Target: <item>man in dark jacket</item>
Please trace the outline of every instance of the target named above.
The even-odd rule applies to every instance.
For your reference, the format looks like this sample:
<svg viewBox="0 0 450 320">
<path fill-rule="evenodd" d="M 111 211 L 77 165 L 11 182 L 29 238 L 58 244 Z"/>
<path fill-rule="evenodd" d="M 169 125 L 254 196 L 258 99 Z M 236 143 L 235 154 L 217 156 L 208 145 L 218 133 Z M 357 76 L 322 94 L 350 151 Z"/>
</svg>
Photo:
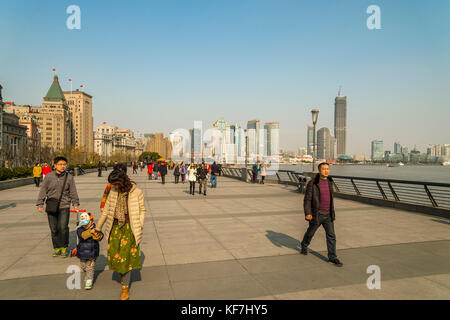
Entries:
<svg viewBox="0 0 450 320">
<path fill-rule="evenodd" d="M 80 203 L 76 188 L 74 179 L 72 175 L 66 172 L 67 163 L 67 159 L 63 157 L 56 157 L 54 161 L 55 165 L 55 171 L 50 172 L 42 183 L 36 204 L 40 213 L 44 212 L 43 211 L 44 202 L 50 198 L 58 200 L 61 196 L 61 200 L 56 213 L 47 213 L 48 221 L 51 232 L 51 236 L 54 249 L 54 258 L 59 256 L 66 258 L 70 255 L 67 250 L 69 245 L 69 227 L 68 227 L 70 215 L 69 211 L 72 203 L 77 211 Z M 66 177 L 67 175 L 66 183 L 64 183 Z"/>
<path fill-rule="evenodd" d="M 206 166 L 204 162 L 198 167 L 197 172 L 197 180 L 199 183 L 199 194 L 201 194 L 202 190 L 202 188 L 203 186 L 204 196 L 206 196 L 207 182 L 207 174 L 208 174 Z"/>
<path fill-rule="evenodd" d="M 219 174 L 220 169 L 218 165 L 214 162 L 211 167 L 211 179 L 210 177 L 211 182 L 211 186 L 212 188 L 216 188 L 217 186 L 217 177 Z"/>
<path fill-rule="evenodd" d="M 327 245 L 329 262 L 341 267 L 344 265 L 337 259 L 336 250 L 336 240 L 334 228 L 335 212 L 333 198 L 333 181 L 331 177 L 329 177 L 329 163 L 321 163 L 318 167 L 319 171 L 314 178 L 309 181 L 306 188 L 306 192 L 304 198 L 304 205 L 305 219 L 309 222 L 309 226 L 304 236 L 301 246 L 301 253 L 305 255 L 308 253 L 307 249 L 317 229 L 322 225 L 326 233 Z"/>
<path fill-rule="evenodd" d="M 160 167 L 159 165 L 159 171 L 161 175 L 162 183 L 163 184 L 165 184 L 165 177 L 167 174 L 167 165 L 164 161 L 164 163 L 161 163 Z"/>
</svg>

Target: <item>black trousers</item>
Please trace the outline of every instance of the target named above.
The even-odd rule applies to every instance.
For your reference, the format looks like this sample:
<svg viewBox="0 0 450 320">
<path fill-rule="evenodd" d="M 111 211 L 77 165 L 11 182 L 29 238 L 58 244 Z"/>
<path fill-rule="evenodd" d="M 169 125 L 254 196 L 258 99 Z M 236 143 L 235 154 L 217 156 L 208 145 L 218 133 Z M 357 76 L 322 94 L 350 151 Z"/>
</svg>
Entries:
<svg viewBox="0 0 450 320">
<path fill-rule="evenodd" d="M 175 177 L 175 184 L 178 184 L 179 182 L 179 180 L 180 176 L 178 175 L 173 176 Z"/>
<path fill-rule="evenodd" d="M 165 184 L 165 174 L 161 174 L 162 184 Z"/>
<path fill-rule="evenodd" d="M 194 194 L 195 192 L 195 183 L 197 182 L 193 181 L 189 181 L 190 183 L 190 194 Z"/>
<path fill-rule="evenodd" d="M 101 177 L 102 175 L 102 169 L 98 169 L 98 177 Z"/>
<path fill-rule="evenodd" d="M 69 208 L 58 209 L 60 210 L 57 214 L 47 214 L 48 218 L 48 221 L 51 233 L 52 242 L 54 248 L 68 248 L 69 244 L 69 227 L 68 227 L 70 215 Z"/>
<path fill-rule="evenodd" d="M 301 244 L 304 248 L 308 247 L 314 235 L 318 228 L 322 225 L 326 233 L 326 237 L 328 254 L 328 259 L 333 259 L 337 258 L 336 251 L 336 239 L 333 220 L 331 222 L 331 216 L 329 212 L 327 213 L 319 213 L 319 224 L 317 224 L 313 221 L 309 221 L 309 226 L 304 236 L 303 240 Z"/>
<path fill-rule="evenodd" d="M 39 177 L 34 177 L 34 180 L 36 187 L 39 187 L 40 181 L 41 178 Z"/>
</svg>

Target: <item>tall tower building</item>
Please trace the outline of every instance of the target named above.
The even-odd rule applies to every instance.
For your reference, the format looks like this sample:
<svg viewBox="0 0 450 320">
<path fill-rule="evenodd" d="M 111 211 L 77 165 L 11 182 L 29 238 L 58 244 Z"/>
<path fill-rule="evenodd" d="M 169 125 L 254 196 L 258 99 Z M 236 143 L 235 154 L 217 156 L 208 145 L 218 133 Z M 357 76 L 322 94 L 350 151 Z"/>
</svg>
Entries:
<svg viewBox="0 0 450 320">
<path fill-rule="evenodd" d="M 279 154 L 279 122 L 266 122 L 264 125 L 265 132 L 266 136 L 265 138 L 266 142 L 266 152 L 267 156 L 278 156 Z"/>
<path fill-rule="evenodd" d="M 37 117 L 38 124 L 41 129 L 41 147 L 48 146 L 54 150 L 59 151 L 65 148 L 70 149 L 74 142 L 73 130 L 71 113 L 64 95 L 58 80 L 58 76 L 54 75 L 54 80 L 42 102 L 42 107 L 32 107 L 33 112 L 38 113 Z"/>
<path fill-rule="evenodd" d="M 383 140 L 379 139 L 381 140 L 373 140 L 371 143 L 371 157 L 372 161 L 379 161 L 383 160 L 384 155 L 383 146 Z"/>
<path fill-rule="evenodd" d="M 314 128 L 312 125 L 308 125 L 307 132 L 307 154 L 312 156 L 313 155 L 314 147 Z M 317 145 L 317 142 L 316 143 Z"/>
<path fill-rule="evenodd" d="M 346 96 L 340 96 L 340 89 L 338 95 L 335 99 L 335 106 L 334 129 L 334 135 L 336 139 L 337 151 L 337 156 L 344 155 L 346 154 L 346 135 L 347 129 L 346 125 L 347 121 L 347 101 Z"/>
<path fill-rule="evenodd" d="M 326 160 L 332 158 L 333 148 L 332 142 L 334 142 L 334 137 L 332 140 L 332 136 L 331 133 L 329 129 L 325 127 L 322 128 L 317 131 L 317 158 Z"/>
<path fill-rule="evenodd" d="M 260 121 L 258 120 L 251 120 L 253 121 L 248 121 L 247 126 L 248 137 L 249 143 L 249 156 L 251 160 L 252 158 L 251 162 L 257 160 L 260 153 L 259 151 L 260 139 Z"/>
<path fill-rule="evenodd" d="M 94 151 L 93 127 L 92 104 L 92 96 L 77 89 L 76 91 L 65 91 L 64 95 L 70 110 L 73 124 L 74 136 L 74 145 L 82 150 L 86 150 L 86 152 L 90 153 Z"/>
</svg>

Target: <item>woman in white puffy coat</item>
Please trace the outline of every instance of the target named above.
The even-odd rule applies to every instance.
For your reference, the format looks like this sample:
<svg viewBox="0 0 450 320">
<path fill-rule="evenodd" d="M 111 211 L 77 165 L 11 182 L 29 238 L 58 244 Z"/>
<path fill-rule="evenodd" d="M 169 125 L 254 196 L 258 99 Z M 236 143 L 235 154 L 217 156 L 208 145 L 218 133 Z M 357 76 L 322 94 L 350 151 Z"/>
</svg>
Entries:
<svg viewBox="0 0 450 320">
<path fill-rule="evenodd" d="M 197 171 L 195 164 L 192 162 L 187 170 L 188 180 L 190 184 L 190 194 L 193 195 L 195 194 L 195 187 Z"/>
</svg>

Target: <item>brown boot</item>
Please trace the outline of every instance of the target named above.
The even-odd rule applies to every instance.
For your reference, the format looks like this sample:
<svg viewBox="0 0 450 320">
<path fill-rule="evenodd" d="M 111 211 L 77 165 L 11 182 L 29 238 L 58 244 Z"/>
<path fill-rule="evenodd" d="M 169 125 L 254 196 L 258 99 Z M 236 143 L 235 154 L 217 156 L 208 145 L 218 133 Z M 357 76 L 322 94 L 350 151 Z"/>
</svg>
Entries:
<svg viewBox="0 0 450 320">
<path fill-rule="evenodd" d="M 122 286 L 121 299 L 122 300 L 129 300 L 129 288 L 126 286 Z"/>
</svg>

